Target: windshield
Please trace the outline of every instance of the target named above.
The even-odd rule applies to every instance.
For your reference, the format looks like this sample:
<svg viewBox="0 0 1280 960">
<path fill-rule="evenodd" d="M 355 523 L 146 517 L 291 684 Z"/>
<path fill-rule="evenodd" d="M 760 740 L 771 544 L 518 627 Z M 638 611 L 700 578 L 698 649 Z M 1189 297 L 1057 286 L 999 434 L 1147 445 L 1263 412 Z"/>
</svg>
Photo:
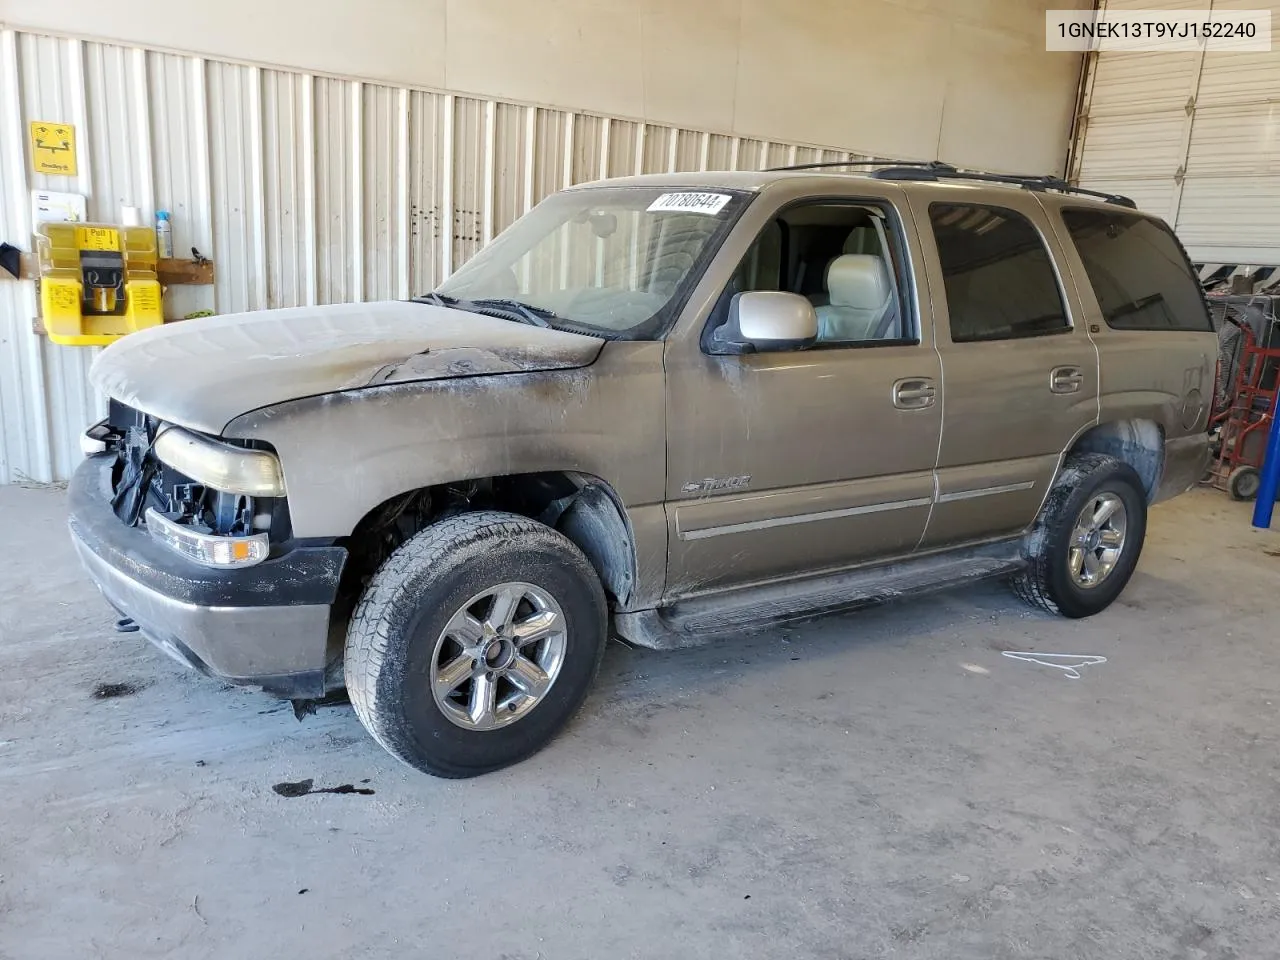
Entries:
<svg viewBox="0 0 1280 960">
<path fill-rule="evenodd" d="M 562 192 L 546 199 L 505 231 L 437 289 L 437 293 L 464 301 L 513 301 L 544 312 L 549 325 L 627 339 L 653 339 L 661 336 L 744 204 L 747 196 L 742 191 L 645 187 L 598 187 Z"/>
</svg>

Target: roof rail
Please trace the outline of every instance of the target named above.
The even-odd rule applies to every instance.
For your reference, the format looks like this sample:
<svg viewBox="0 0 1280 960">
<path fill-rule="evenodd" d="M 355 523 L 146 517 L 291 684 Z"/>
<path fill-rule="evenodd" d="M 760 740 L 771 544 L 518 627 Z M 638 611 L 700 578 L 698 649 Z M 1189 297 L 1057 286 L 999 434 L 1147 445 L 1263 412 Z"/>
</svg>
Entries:
<svg viewBox="0 0 1280 960">
<path fill-rule="evenodd" d="M 853 160 L 799 164 L 768 168 L 765 172 L 778 172 L 850 167 L 879 167 L 868 174 L 873 178 L 891 180 L 934 181 L 949 179 L 1012 184 L 1034 192 L 1047 190 L 1096 198 L 1120 206 L 1136 209 L 1136 204 L 1130 197 L 1074 186 L 1057 176 L 988 173 L 979 171 L 963 171 L 953 165 L 940 161 Z"/>
<path fill-rule="evenodd" d="M 925 181 L 936 181 L 942 179 L 965 180 L 1010 184 L 1034 191 L 1052 191 L 1096 198 L 1120 206 L 1136 210 L 1137 204 L 1129 197 L 1075 186 L 1057 176 L 1004 174 L 962 171 L 943 165 L 933 168 L 923 168 L 913 164 L 888 166 L 871 172 L 869 176 L 879 179 Z"/>
<path fill-rule="evenodd" d="M 955 172 L 956 168 L 949 164 L 939 161 L 868 160 L 853 160 L 847 161 L 820 162 L 790 165 L 768 168 L 763 172 L 780 172 L 858 166 L 880 166 L 896 168 L 917 168 L 947 172 Z"/>
</svg>

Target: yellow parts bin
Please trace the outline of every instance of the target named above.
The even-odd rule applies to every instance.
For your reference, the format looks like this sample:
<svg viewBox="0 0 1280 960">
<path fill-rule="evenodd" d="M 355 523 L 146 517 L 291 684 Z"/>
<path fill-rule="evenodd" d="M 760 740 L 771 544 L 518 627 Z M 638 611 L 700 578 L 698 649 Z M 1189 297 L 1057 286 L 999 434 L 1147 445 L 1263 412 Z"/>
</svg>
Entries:
<svg viewBox="0 0 1280 960">
<path fill-rule="evenodd" d="M 157 277 L 157 255 L 155 231 L 149 227 L 56 222 L 40 224 L 35 237 L 39 264 L 41 310 L 44 327 L 52 342 L 67 345 L 106 345 L 124 335 L 163 323 L 161 289 Z"/>
</svg>

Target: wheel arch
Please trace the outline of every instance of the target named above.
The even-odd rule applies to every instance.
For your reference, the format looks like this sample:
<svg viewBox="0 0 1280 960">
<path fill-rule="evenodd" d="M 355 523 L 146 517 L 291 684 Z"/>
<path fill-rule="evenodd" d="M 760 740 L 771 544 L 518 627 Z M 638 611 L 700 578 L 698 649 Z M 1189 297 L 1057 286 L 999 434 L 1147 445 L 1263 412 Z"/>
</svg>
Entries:
<svg viewBox="0 0 1280 960">
<path fill-rule="evenodd" d="M 392 535 L 405 539 L 435 521 L 449 515 L 481 509 L 501 510 L 538 521 L 563 534 L 581 550 L 595 570 L 607 594 L 618 606 L 625 606 L 637 585 L 638 559 L 635 534 L 626 507 L 611 484 L 597 476 L 576 471 L 543 471 L 534 473 L 470 479 L 401 491 L 368 509 L 346 540 L 353 553 L 369 549 L 370 543 L 393 525 Z M 356 564 L 358 576 L 373 572 Z"/>
<path fill-rule="evenodd" d="M 579 547 L 595 569 L 607 594 L 620 606 L 627 606 L 635 588 L 638 575 L 638 557 L 634 532 L 625 507 L 614 489 L 603 479 L 586 474 L 572 473 L 567 475 L 580 485 L 579 492 L 567 506 L 555 527 Z"/>
<path fill-rule="evenodd" d="M 1075 439 L 1062 460 L 1076 453 L 1099 453 L 1114 457 L 1132 467 L 1142 481 L 1143 489 L 1149 503 L 1153 501 L 1157 493 L 1163 471 L 1165 451 L 1165 436 L 1163 428 L 1154 420 L 1141 418 L 1108 421 L 1089 427 Z"/>
</svg>

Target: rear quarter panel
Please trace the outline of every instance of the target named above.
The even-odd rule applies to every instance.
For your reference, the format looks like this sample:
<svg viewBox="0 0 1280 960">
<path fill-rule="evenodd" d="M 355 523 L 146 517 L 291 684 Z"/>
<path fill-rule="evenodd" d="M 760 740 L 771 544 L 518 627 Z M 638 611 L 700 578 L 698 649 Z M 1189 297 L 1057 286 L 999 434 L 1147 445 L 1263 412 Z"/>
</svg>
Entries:
<svg viewBox="0 0 1280 960">
<path fill-rule="evenodd" d="M 1105 321 L 1084 266 L 1060 213 L 1062 207 L 1080 204 L 1055 197 L 1044 197 L 1048 218 L 1060 242 L 1065 263 L 1075 285 L 1087 328 L 1098 349 L 1100 364 L 1099 423 L 1104 424 L 1127 420 L 1148 420 L 1160 429 L 1165 445 L 1164 473 L 1154 499 L 1163 499 L 1182 491 L 1199 479 L 1207 457 L 1207 427 L 1214 387 L 1218 338 L 1212 331 L 1134 330 L 1111 328 Z"/>
</svg>

